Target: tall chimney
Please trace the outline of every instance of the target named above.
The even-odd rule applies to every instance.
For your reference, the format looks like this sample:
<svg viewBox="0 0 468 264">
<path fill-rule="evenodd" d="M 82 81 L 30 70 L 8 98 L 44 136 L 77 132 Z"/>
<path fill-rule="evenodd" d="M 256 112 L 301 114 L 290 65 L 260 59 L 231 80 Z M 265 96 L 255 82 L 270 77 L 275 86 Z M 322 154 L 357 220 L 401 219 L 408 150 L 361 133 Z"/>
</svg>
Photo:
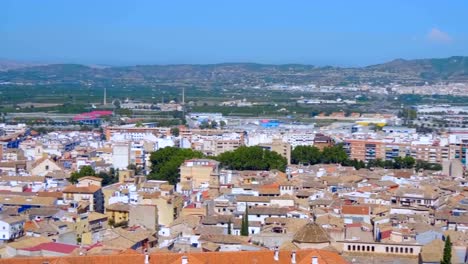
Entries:
<svg viewBox="0 0 468 264">
<path fill-rule="evenodd" d="M 107 96 L 106 93 L 106 87 L 104 87 L 104 92 L 103 105 L 106 105 L 107 102 L 106 101 L 107 98 L 105 97 Z"/>
<path fill-rule="evenodd" d="M 291 264 L 296 264 L 296 251 L 292 251 L 291 256 Z"/>
<path fill-rule="evenodd" d="M 274 250 L 274 259 L 275 261 L 279 261 L 279 251 L 278 247 L 275 247 Z"/>
<path fill-rule="evenodd" d="M 181 264 L 188 264 L 189 262 L 188 261 L 188 257 L 186 256 L 182 256 L 181 260 Z"/>
<path fill-rule="evenodd" d="M 310 263 L 314 264 L 318 264 L 318 257 L 314 256 L 312 258 L 312 262 Z"/>
</svg>

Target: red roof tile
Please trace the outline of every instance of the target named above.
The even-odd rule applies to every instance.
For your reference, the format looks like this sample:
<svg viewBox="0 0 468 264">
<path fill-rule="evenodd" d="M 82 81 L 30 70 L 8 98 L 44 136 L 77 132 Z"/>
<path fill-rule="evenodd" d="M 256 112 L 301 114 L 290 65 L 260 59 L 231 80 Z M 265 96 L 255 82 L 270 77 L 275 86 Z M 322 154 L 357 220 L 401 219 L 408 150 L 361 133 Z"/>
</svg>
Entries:
<svg viewBox="0 0 468 264">
<path fill-rule="evenodd" d="M 44 250 L 66 254 L 70 254 L 71 252 L 77 248 L 79 248 L 79 246 L 67 244 L 58 243 L 54 242 L 50 242 L 46 243 L 43 243 L 36 246 L 27 248 L 23 248 L 22 250 L 31 251 L 39 251 Z"/>
</svg>

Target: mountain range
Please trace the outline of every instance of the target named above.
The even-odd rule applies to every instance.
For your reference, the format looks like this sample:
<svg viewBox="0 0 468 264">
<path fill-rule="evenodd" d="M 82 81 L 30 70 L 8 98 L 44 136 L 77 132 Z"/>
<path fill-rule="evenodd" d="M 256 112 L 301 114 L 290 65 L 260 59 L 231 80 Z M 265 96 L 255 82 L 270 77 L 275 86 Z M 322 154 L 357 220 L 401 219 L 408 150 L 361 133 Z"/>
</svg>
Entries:
<svg viewBox="0 0 468 264">
<path fill-rule="evenodd" d="M 272 84 L 300 84 L 339 85 L 360 84 L 364 83 L 378 85 L 392 83 L 397 83 L 411 85 L 440 82 L 468 82 L 468 57 L 457 56 L 446 58 L 406 60 L 398 59 L 385 63 L 363 67 L 319 67 L 311 65 L 293 64 L 274 65 L 266 64 L 248 63 L 196 64 L 162 65 L 144 65 L 117 67 L 100 67 L 75 64 L 56 64 L 40 65 L 0 60 L 0 82 L 17 84 L 21 83 L 36 84 L 40 85 L 49 84 L 85 83 L 90 84 L 129 84 L 146 85 L 150 84 L 207 86 L 228 87 L 235 85 L 252 86 L 262 86 Z"/>
</svg>

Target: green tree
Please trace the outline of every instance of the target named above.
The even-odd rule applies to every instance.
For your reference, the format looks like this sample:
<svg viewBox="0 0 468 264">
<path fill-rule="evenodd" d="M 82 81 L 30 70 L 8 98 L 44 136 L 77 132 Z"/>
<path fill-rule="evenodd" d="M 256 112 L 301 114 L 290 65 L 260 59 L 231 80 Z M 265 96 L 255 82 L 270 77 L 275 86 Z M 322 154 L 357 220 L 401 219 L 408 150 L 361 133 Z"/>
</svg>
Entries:
<svg viewBox="0 0 468 264">
<path fill-rule="evenodd" d="M 229 169 L 238 170 L 271 170 L 276 169 L 284 172 L 286 168 L 287 164 L 287 160 L 279 154 L 275 152 L 265 149 L 259 146 L 255 146 L 249 147 L 243 146 L 233 151 L 225 152 L 219 155 L 216 159 L 221 162 L 221 165 Z"/>
<path fill-rule="evenodd" d="M 403 167 L 406 168 L 412 168 L 414 167 L 416 162 L 414 158 L 412 157 L 408 156 L 403 158 Z"/>
<path fill-rule="evenodd" d="M 227 232 L 227 234 L 230 235 L 232 234 L 232 224 L 230 220 L 228 223 Z"/>
<path fill-rule="evenodd" d="M 118 181 L 118 178 L 110 172 L 99 172 L 99 174 L 97 176 L 102 179 L 102 185 L 105 186 L 115 183 Z"/>
<path fill-rule="evenodd" d="M 200 129 L 206 129 L 210 127 L 210 123 L 206 120 L 205 120 L 201 122 L 199 126 Z"/>
<path fill-rule="evenodd" d="M 78 171 L 76 171 L 72 173 L 69 179 L 70 182 L 75 183 L 77 182 L 79 178 L 87 176 L 95 176 L 96 174 L 94 170 L 91 166 L 84 166 Z"/>
<path fill-rule="evenodd" d="M 128 170 L 132 170 L 134 171 L 136 175 L 137 175 L 144 169 L 140 166 L 135 165 L 137 164 L 129 164 L 127 167 Z"/>
<path fill-rule="evenodd" d="M 296 146 L 291 153 L 291 163 L 296 164 L 309 164 L 313 165 L 319 163 L 321 159 L 321 151 L 317 147 L 311 146 Z"/>
<path fill-rule="evenodd" d="M 246 206 L 245 212 L 243 218 L 242 218 L 240 234 L 242 236 L 248 236 L 249 234 L 249 230 L 248 213 L 248 207 Z"/>
<path fill-rule="evenodd" d="M 172 147 L 167 147 L 154 152 L 149 156 L 152 164 L 152 170 L 149 176 L 150 179 L 165 180 L 169 181 L 172 184 L 177 184 L 179 177 L 179 168 L 185 160 L 196 158 L 203 158 L 203 153 L 189 149 L 184 149 Z"/>
<path fill-rule="evenodd" d="M 322 156 L 321 161 L 323 163 L 343 163 L 346 159 L 347 161 L 348 157 L 342 145 L 340 144 L 333 146 L 329 147 L 325 147 L 322 152 Z"/>
<path fill-rule="evenodd" d="M 143 125 L 142 121 L 137 121 L 135 125 L 135 127 L 143 127 Z"/>
<path fill-rule="evenodd" d="M 222 129 L 226 126 L 226 122 L 225 121 L 221 120 L 219 124 Z"/>
<path fill-rule="evenodd" d="M 451 258 L 452 254 L 451 249 L 452 251 L 452 246 L 450 238 L 450 236 L 446 236 L 448 237 L 446 238 L 443 252 L 443 257 L 440 263 L 443 264 L 451 264 Z"/>
<path fill-rule="evenodd" d="M 178 137 L 180 133 L 180 131 L 178 127 L 174 127 L 170 129 L 171 134 L 175 137 Z"/>
</svg>

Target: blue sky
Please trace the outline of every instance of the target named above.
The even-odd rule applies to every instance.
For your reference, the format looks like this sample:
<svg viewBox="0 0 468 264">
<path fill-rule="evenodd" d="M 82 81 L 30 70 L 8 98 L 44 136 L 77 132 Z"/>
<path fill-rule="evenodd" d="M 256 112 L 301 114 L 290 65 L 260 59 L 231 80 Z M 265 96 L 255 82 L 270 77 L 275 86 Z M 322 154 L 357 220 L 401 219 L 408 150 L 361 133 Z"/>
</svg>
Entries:
<svg viewBox="0 0 468 264">
<path fill-rule="evenodd" d="M 119 65 L 148 64 L 243 62 L 276 63 L 301 63 L 319 65 L 358 66 L 379 63 L 398 58 L 415 58 L 446 57 L 456 55 L 468 55 L 468 1 L 394 0 L 344 0 L 340 1 L 284 0 L 237 0 L 233 1 L 215 0 L 160 1 L 80 0 L 73 1 L 55 0 L 1 0 L 0 5 L 0 58 L 31 61 Z"/>
</svg>

